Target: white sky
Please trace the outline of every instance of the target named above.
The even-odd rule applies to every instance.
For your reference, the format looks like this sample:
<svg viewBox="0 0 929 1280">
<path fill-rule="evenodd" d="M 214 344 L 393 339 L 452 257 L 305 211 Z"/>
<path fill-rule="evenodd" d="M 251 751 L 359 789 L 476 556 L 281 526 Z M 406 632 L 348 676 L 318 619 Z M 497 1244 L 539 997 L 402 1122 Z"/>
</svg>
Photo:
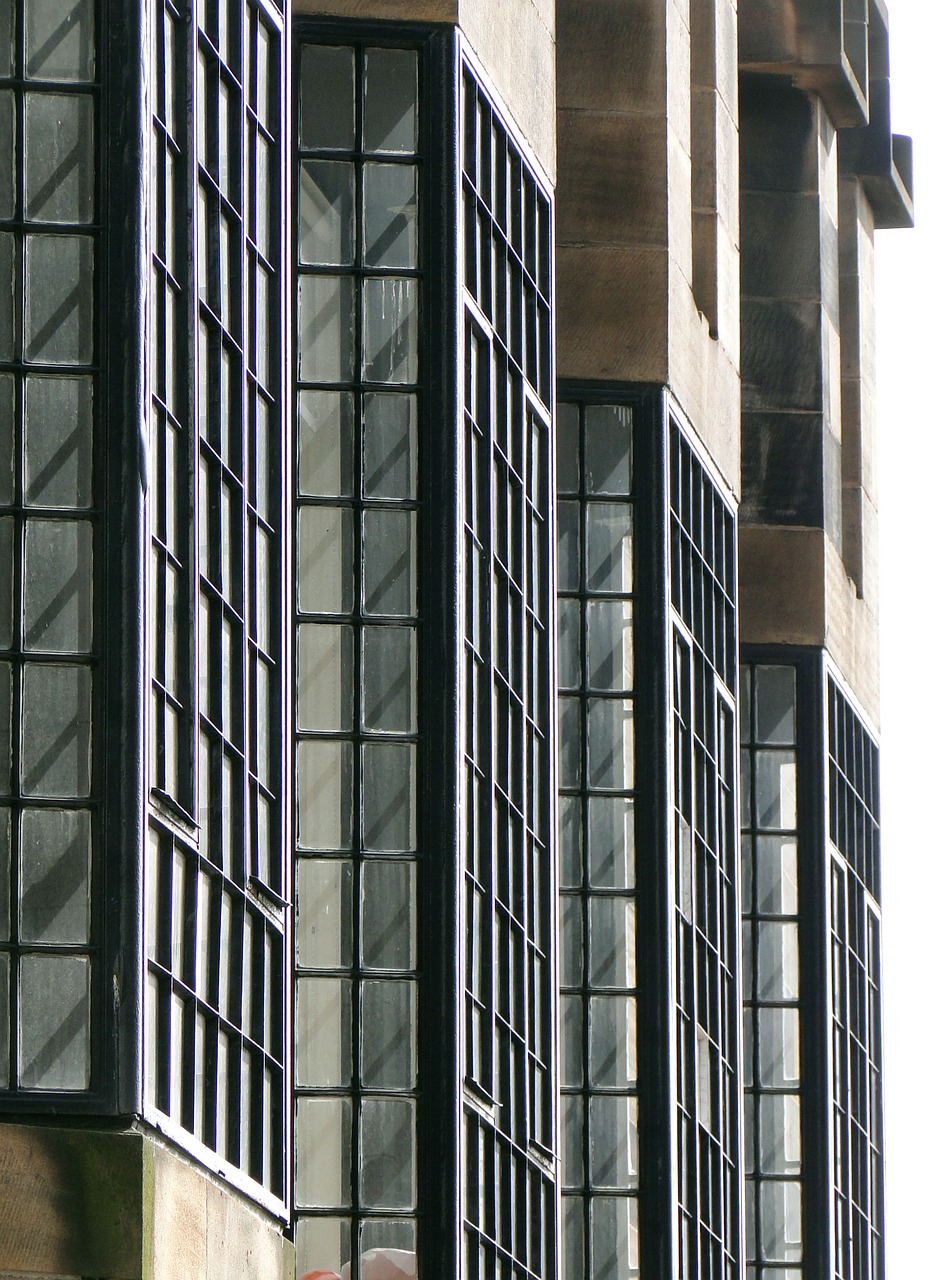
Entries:
<svg viewBox="0 0 929 1280">
<path fill-rule="evenodd" d="M 929 663 L 922 651 L 927 640 L 929 617 L 929 395 L 923 381 L 929 371 L 929 66 L 929 0 L 889 0 L 893 131 L 914 136 L 918 227 L 913 231 L 878 231 L 877 238 L 879 510 L 881 519 L 882 727 L 883 795 L 885 1082 L 887 1174 L 887 1280 L 924 1280 L 929 1274 L 926 1249 L 929 1136 L 929 826 L 925 809 L 929 798 Z"/>
</svg>

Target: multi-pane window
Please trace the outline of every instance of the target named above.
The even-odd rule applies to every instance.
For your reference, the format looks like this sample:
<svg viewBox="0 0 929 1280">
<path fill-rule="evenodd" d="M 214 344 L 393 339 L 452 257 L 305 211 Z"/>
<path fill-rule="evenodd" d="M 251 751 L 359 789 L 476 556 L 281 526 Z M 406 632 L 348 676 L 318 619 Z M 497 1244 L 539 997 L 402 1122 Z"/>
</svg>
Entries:
<svg viewBox="0 0 929 1280">
<path fill-rule="evenodd" d="M 298 1272 L 348 1267 L 355 1276 L 382 1251 L 408 1269 L 416 1266 L 417 1212 L 419 926 L 416 911 L 424 839 L 418 828 L 420 580 L 420 423 L 424 414 L 421 362 L 421 53 L 414 48 L 305 43 L 298 50 L 299 102 L 295 172 L 297 214 L 296 613 L 296 930 L 295 1205 Z"/>
<path fill-rule="evenodd" d="M 99 1034 L 92 996 L 100 925 L 95 893 L 101 844 L 102 744 L 99 719 L 103 679 L 101 611 L 102 477 L 96 463 L 99 445 L 100 345 L 95 299 L 101 264 L 96 6 L 88 0 L 62 0 L 57 4 L 33 2 L 0 8 L 0 524 L 0 1090 L 72 1092 L 96 1087 L 90 1046 Z"/>
<path fill-rule="evenodd" d="M 553 1150 L 553 949 L 551 612 L 551 201 L 469 67 L 463 66 L 460 101 L 464 254 L 464 324 L 463 689 L 460 703 L 463 767 L 465 1110 L 464 1276 L 471 1280 L 500 1275 L 539 1280 L 555 1275 L 557 1206 Z"/>
<path fill-rule="evenodd" d="M 289 751 L 283 746 L 285 667 L 282 579 L 286 465 L 287 340 L 283 326 L 289 238 L 281 233 L 284 127 L 287 118 L 285 36 L 280 10 L 257 0 L 201 0 L 190 19 L 166 0 L 152 14 L 156 90 L 153 96 L 153 395 L 150 430 L 155 477 L 150 504 L 151 829 L 147 865 L 148 980 L 146 1114 L 188 1146 L 193 1138 L 202 1157 L 276 1207 L 285 1199 L 288 950 L 284 908 L 289 882 L 286 844 Z"/>
<path fill-rule="evenodd" d="M 633 407 L 626 405 L 564 402 L 558 407 L 558 561 L 560 772 L 561 1057 L 563 1266 L 565 1275 L 631 1280 L 639 1275 L 638 1194 L 639 1181 L 636 918 L 634 680 L 634 528 Z"/>
<path fill-rule="evenodd" d="M 741 667 L 742 810 L 742 879 L 746 1198 L 746 1242 L 749 1280 L 801 1280 L 803 1259 L 801 1197 L 800 959 L 798 873 L 797 749 L 797 672 L 794 666 L 757 663 Z"/>
<path fill-rule="evenodd" d="M 880 933 L 879 874 L 878 747 L 832 675 L 827 675 L 826 701 L 828 720 L 829 815 L 831 914 L 834 1222 L 836 1276 L 843 1280 L 882 1280 L 884 1269 L 883 1232 L 883 1153 L 881 1076 Z"/>
<path fill-rule="evenodd" d="M 742 1176 L 740 1131 L 741 1087 L 737 1019 L 740 1015 L 737 932 L 739 879 L 735 789 L 736 713 L 735 523 L 733 513 L 705 468 L 672 419 L 670 438 L 673 782 L 677 1108 L 678 1239 L 681 1278 L 737 1277 L 740 1266 Z"/>
</svg>

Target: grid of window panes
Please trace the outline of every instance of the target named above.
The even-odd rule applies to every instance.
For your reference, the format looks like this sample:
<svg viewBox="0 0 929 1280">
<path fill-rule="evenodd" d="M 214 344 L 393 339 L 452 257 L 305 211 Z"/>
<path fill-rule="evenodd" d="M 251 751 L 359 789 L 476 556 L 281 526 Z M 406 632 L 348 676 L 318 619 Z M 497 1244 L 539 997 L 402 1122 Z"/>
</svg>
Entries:
<svg viewBox="0 0 929 1280">
<path fill-rule="evenodd" d="M 636 875 L 634 838 L 633 411 L 630 405 L 559 403 L 557 436 L 560 800 L 562 1258 L 565 1275 L 629 1280 L 639 1276 L 636 941 Z"/>
<path fill-rule="evenodd" d="M 462 825 L 465 891 L 465 1275 L 469 1279 L 553 1277 L 556 1266 L 556 1183 L 552 1150 L 554 1113 L 551 786 L 551 402 L 551 203 L 470 69 L 464 66 L 462 88 L 462 185 L 465 253 L 464 574 L 465 588 L 462 723 L 464 754 Z"/>
<path fill-rule="evenodd" d="M 797 805 L 797 709 L 796 668 L 786 665 L 748 664 L 741 668 L 743 989 L 744 1027 L 746 1195 L 746 1243 L 749 1280 L 803 1280 L 801 1153 L 799 935 Z"/>
<path fill-rule="evenodd" d="M 378 1250 L 399 1250 L 414 1267 L 417 1244 L 418 1046 L 417 824 L 419 579 L 418 575 L 421 255 L 420 54 L 416 49 L 305 42 L 298 51 L 299 99 L 297 185 L 296 870 L 296 1046 L 295 1183 L 297 1274 L 322 1269 L 359 1275 L 362 1258 Z"/>
<path fill-rule="evenodd" d="M 160 803 L 159 788 L 183 803 L 182 767 L 191 747 L 177 737 L 177 791 L 156 760 L 147 884 L 148 922 L 147 1109 L 156 1122 L 183 1141 L 198 1140 L 206 1157 L 250 1184 L 254 1194 L 279 1203 L 285 1197 L 287 956 L 284 902 L 289 880 L 284 846 L 283 662 L 281 592 L 286 344 L 281 322 L 287 239 L 280 234 L 283 129 L 286 109 L 285 43 L 280 12 L 254 0 L 204 0 L 193 9 L 192 50 L 179 49 L 184 29 L 168 8 L 156 15 L 157 67 L 166 84 L 154 96 L 160 123 L 180 131 L 184 99 L 190 100 L 188 145 L 196 162 L 181 193 L 181 210 L 191 207 L 192 291 L 175 292 L 167 263 L 158 261 L 168 230 L 167 197 L 154 206 L 155 309 L 184 308 L 174 321 L 174 338 L 183 350 L 193 338 L 194 377 L 189 397 L 180 371 L 173 393 L 180 419 L 154 398 L 153 451 L 164 467 L 152 520 L 156 577 L 150 628 L 170 631 L 173 605 L 159 595 L 159 576 L 174 579 L 177 596 L 186 597 L 185 573 L 175 573 L 168 538 L 159 546 L 161 514 L 174 502 L 178 549 L 191 544 L 190 500 L 193 512 L 196 689 L 179 695 L 195 697 L 197 829 Z M 163 731 L 161 760 L 168 756 L 170 699 L 160 649 L 168 637 L 154 646 L 155 735 Z M 155 171 L 174 150 L 173 139 L 156 124 Z M 187 598 L 182 598 L 174 629 L 186 627 Z M 195 474 L 196 494 L 186 494 L 186 469 Z M 179 427 L 185 414 L 197 426 L 189 433 Z"/>
<path fill-rule="evenodd" d="M 153 53 L 155 97 L 153 102 L 152 325 L 151 487 L 150 500 L 151 545 L 149 575 L 151 630 L 151 705 L 149 725 L 152 766 L 152 785 L 190 814 L 193 806 L 191 650 L 192 646 L 191 610 L 190 373 L 187 318 L 190 305 L 187 230 L 189 76 L 185 75 L 189 54 L 186 15 L 170 0 L 164 0 L 154 10 Z"/>
<path fill-rule="evenodd" d="M 828 685 L 831 860 L 831 943 L 834 1118 L 833 1122 L 835 1271 L 840 1280 L 882 1280 L 884 1274 L 882 1084 L 880 977 L 880 909 L 864 877 L 873 885 L 879 881 L 879 832 L 877 824 L 878 751 L 874 741 L 831 676 Z"/>
<path fill-rule="evenodd" d="M 876 902 L 880 902 L 879 809 L 879 755 L 877 745 L 850 704 L 830 676 L 828 682 L 830 781 L 829 825 L 830 839 L 843 855 L 861 884 Z"/>
<path fill-rule="evenodd" d="M 677 1094 L 678 1230 L 681 1280 L 737 1277 L 740 1271 L 741 1201 L 741 1070 L 737 1021 L 741 1013 L 738 973 L 739 872 L 735 803 L 735 523 L 733 514 L 673 419 L 670 443 L 671 587 L 673 614 L 672 672 L 673 696 Z"/>
<path fill-rule="evenodd" d="M 90 0 L 30 1 L 0 5 L 0 519 L 0 1042 L 0 1089 L 82 1092 L 92 1086 L 92 970 L 97 939 L 91 891 L 100 824 L 101 737 L 95 711 L 101 690 L 100 629 L 101 478 L 94 464 L 100 391 L 95 293 L 100 261 L 96 6 Z"/>
</svg>

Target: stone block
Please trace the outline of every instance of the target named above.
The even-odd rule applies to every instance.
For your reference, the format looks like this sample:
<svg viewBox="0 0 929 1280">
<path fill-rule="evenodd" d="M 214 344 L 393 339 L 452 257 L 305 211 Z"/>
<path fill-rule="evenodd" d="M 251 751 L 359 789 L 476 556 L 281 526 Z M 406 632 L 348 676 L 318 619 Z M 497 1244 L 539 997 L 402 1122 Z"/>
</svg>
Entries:
<svg viewBox="0 0 929 1280">
<path fill-rule="evenodd" d="M 742 296 L 742 349 L 741 356 L 743 410 L 803 410 L 821 413 L 824 408 L 823 389 L 822 314 L 820 306 L 815 302 L 747 298 Z"/>
<path fill-rule="evenodd" d="M 556 239 L 559 244 L 666 244 L 668 205 L 666 122 L 663 117 L 570 110 L 558 112 L 559 181 L 556 208 Z"/>
<path fill-rule="evenodd" d="M 666 112 L 667 82 L 666 43 L 666 0 L 556 0 L 558 101 L 559 106 L 662 114 Z"/>
<path fill-rule="evenodd" d="M 595 378 L 664 383 L 668 382 L 668 251 L 646 246 L 610 247 L 564 246 L 557 257 L 556 305 L 557 365 L 561 378 Z"/>
<path fill-rule="evenodd" d="M 785 191 L 819 193 L 820 178 L 818 122 L 811 99 L 805 94 L 777 80 L 744 74 L 740 80 L 740 121 L 741 186 L 743 191 Z"/>
<path fill-rule="evenodd" d="M 742 493 L 741 516 L 747 523 L 773 525 L 778 524 L 824 528 L 824 429 L 821 415 L 809 413 L 761 413 L 745 412 L 742 416 Z"/>
<path fill-rule="evenodd" d="M 0 1269 L 34 1275 L 105 1276 L 110 1280 L 137 1280 L 141 1275 L 142 1213 L 142 1138 L 136 1134 L 7 1124 L 0 1127 Z"/>
<path fill-rule="evenodd" d="M 739 617 L 742 644 L 822 645 L 825 638 L 825 534 L 819 529 L 762 526 L 746 523 L 740 518 L 739 543 Z"/>
<path fill-rule="evenodd" d="M 742 247 L 741 268 L 743 296 L 757 298 L 801 298 L 816 301 L 820 297 L 821 261 L 820 222 L 818 200 L 814 194 L 792 192 L 747 190 L 742 194 L 741 239 Z"/>
</svg>

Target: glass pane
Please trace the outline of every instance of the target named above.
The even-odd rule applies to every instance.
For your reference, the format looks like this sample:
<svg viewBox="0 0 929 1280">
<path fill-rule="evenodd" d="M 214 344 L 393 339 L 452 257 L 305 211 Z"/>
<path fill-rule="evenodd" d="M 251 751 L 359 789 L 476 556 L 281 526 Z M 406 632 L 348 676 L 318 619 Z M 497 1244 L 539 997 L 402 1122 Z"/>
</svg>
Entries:
<svg viewBox="0 0 929 1280">
<path fill-rule="evenodd" d="M 351 381 L 354 369 L 354 324 L 353 281 L 347 277 L 300 274 L 298 287 L 298 380 L 305 382 L 328 382 Z"/>
<path fill-rule="evenodd" d="M 355 206 L 354 169 L 350 162 L 338 161 L 308 160 L 300 165 L 299 212 L 299 262 L 311 265 L 350 265 L 354 262 Z"/>
<path fill-rule="evenodd" d="M 588 493 L 625 495 L 631 492 L 632 410 L 625 406 L 606 406 L 588 405 L 585 411 L 585 486 Z"/>
<path fill-rule="evenodd" d="M 13 71 L 14 43 L 15 33 L 13 0 L 0 0 L 0 77 L 9 77 Z"/>
<path fill-rule="evenodd" d="M 577 987 L 583 983 L 584 954 L 584 942 L 582 900 L 579 896 L 560 895 L 560 920 L 561 986 L 566 987 Z"/>
<path fill-rule="evenodd" d="M 363 280 L 364 339 L 363 344 L 363 376 L 367 381 L 391 383 L 415 383 L 418 376 L 418 286 L 415 280 L 404 277 L 374 277 Z"/>
<path fill-rule="evenodd" d="M 417 68 L 418 56 L 414 50 L 368 49 L 365 59 L 363 144 L 365 151 L 415 152 L 417 144 Z"/>
<path fill-rule="evenodd" d="M 757 990 L 758 998 L 765 1001 L 798 999 L 799 994 L 798 928 L 796 924 L 765 921 L 758 921 L 757 926 Z"/>
<path fill-rule="evenodd" d="M 366 266 L 416 268 L 418 253 L 417 220 L 417 169 L 411 165 L 383 164 L 365 164 L 364 169 L 364 258 Z"/>
<path fill-rule="evenodd" d="M 91 824 L 89 812 L 83 811 L 25 809 L 22 815 L 20 878 L 20 934 L 22 940 L 69 944 L 86 943 L 89 939 L 90 911 L 89 888 L 91 845 Z"/>
<path fill-rule="evenodd" d="M 637 1199 L 633 1197 L 601 1197 L 593 1198 L 590 1205 L 591 1255 L 591 1280 L 638 1280 L 639 1266 Z"/>
<path fill-rule="evenodd" d="M 90 961 L 82 957 L 39 955 L 23 955 L 20 960 L 19 1085 L 27 1089 L 84 1090 L 90 1086 L 89 1007 Z"/>
<path fill-rule="evenodd" d="M 5 1089 L 9 1087 L 10 1081 L 10 991 L 9 987 L 10 971 L 9 954 L 0 952 L 0 1088 Z"/>
<path fill-rule="evenodd" d="M 351 1004 L 351 983 L 348 979 L 298 976 L 296 980 L 296 1027 L 295 1064 L 296 1082 L 299 1087 L 338 1087 L 348 1085 L 351 1079 L 352 1035 Z"/>
<path fill-rule="evenodd" d="M 0 219 L 13 219 L 16 195 L 15 185 L 16 163 L 16 120 L 14 112 L 14 96 L 11 90 L 1 90 L 0 95 Z M 9 8 L 3 13 L 4 3 L 0 0 L 0 63 L 5 56 L 9 60 L 10 49 L 3 47 L 2 17 L 9 17 Z"/>
<path fill-rule="evenodd" d="M 378 1218 L 362 1220 L 360 1235 L 360 1245 L 362 1256 L 362 1266 L 372 1272 L 381 1264 L 393 1271 L 398 1280 L 416 1277 L 415 1246 L 416 1242 L 415 1223 L 408 1219 L 393 1220 Z"/>
<path fill-rule="evenodd" d="M 579 506 L 576 502 L 560 501 L 557 505 L 557 589 L 563 592 L 577 592 L 580 588 L 579 512 Z"/>
<path fill-rule="evenodd" d="M 417 408 L 415 399 L 411 394 L 365 394 L 363 401 L 363 491 L 366 497 L 409 499 L 415 497 L 417 474 Z"/>
<path fill-rule="evenodd" d="M 798 1095 L 762 1095 L 758 1098 L 759 1116 L 759 1172 L 767 1173 L 799 1175 L 801 1155 L 800 1148 L 800 1100 Z"/>
<path fill-rule="evenodd" d="M 300 849 L 343 849 L 351 847 L 352 829 L 353 754 L 350 743 L 310 740 L 298 742 L 296 754 L 297 840 Z"/>
<path fill-rule="evenodd" d="M 24 354 L 27 361 L 63 364 L 87 364 L 93 359 L 93 241 L 87 236 L 27 235 L 25 239 L 25 315 Z"/>
<path fill-rule="evenodd" d="M 582 1087 L 584 1082 L 585 1047 L 584 1042 L 584 1004 L 582 996 L 563 995 L 559 1003 L 561 1019 L 561 1048 L 562 1088 Z"/>
<path fill-rule="evenodd" d="M 0 662 L 0 793 L 9 794 L 11 789 L 12 759 L 12 669 L 8 662 Z"/>
<path fill-rule="evenodd" d="M 756 1011 L 758 1082 L 761 1086 L 776 1088 L 795 1086 L 799 1081 L 799 1015 L 797 1009 L 761 1008 Z"/>
<path fill-rule="evenodd" d="M 27 649 L 49 652 L 90 652 L 93 636 L 93 526 L 87 521 L 60 521 L 29 519 L 26 523 L 24 585 L 24 642 Z"/>
<path fill-rule="evenodd" d="M 300 1216 L 295 1221 L 296 1274 L 300 1276 L 317 1271 L 339 1273 L 343 1261 L 351 1256 L 351 1224 L 348 1220 L 330 1216 L 320 1217 L 310 1217 Z"/>
<path fill-rule="evenodd" d="M 353 491 L 353 400 L 350 392 L 316 390 L 298 392 L 298 460 L 299 494 L 309 496 L 350 496 Z"/>
<path fill-rule="evenodd" d="M 633 618 L 631 601 L 588 601 L 587 610 L 588 669 L 587 682 L 591 690 L 630 691 L 633 686 Z"/>
<path fill-rule="evenodd" d="M 560 782 L 563 787 L 580 787 L 581 764 L 580 726 L 581 708 L 580 699 L 561 696 L 558 700 L 559 724 L 559 752 Z"/>
<path fill-rule="evenodd" d="M 579 689 L 581 684 L 580 629 L 580 602 L 573 599 L 559 599 L 558 604 L 558 683 L 560 689 Z"/>
<path fill-rule="evenodd" d="M 37 665 L 29 663 L 24 666 L 21 760 L 23 795 L 47 797 L 83 797 L 89 795 L 91 779 L 91 672 L 85 667 L 56 665 Z"/>
<path fill-rule="evenodd" d="M 637 1076 L 637 1029 L 636 1002 L 634 998 L 625 996 L 596 995 L 589 997 L 590 1038 L 588 1066 L 591 1087 L 599 1088 L 628 1088 L 635 1085 Z"/>
<path fill-rule="evenodd" d="M 311 149 L 353 149 L 355 136 L 354 52 L 351 48 L 307 45 L 302 51 L 300 98 L 301 107 L 300 134 L 300 147 Z"/>
<path fill-rule="evenodd" d="M 87 508 L 93 501 L 92 474 L 93 380 L 89 377 L 59 377 L 29 376 L 25 383 L 25 499 L 27 504 L 67 508 Z"/>
<path fill-rule="evenodd" d="M 415 1065 L 416 985 L 409 981 L 362 980 L 361 987 L 361 1074 L 363 1084 L 369 1088 L 396 1089 L 413 1088 L 416 1082 Z"/>
<path fill-rule="evenodd" d="M 404 1209 L 413 1208 L 415 1179 L 414 1138 L 415 1104 L 405 1099 L 395 1098 L 363 1098 L 361 1102 L 359 1159 L 361 1178 L 361 1201 L 366 1207 Z"/>
<path fill-rule="evenodd" d="M 579 490 L 579 408 L 572 404 L 559 404 L 557 408 L 556 433 L 556 450 L 557 488 L 559 492 L 577 494 Z"/>
<path fill-rule="evenodd" d="M 297 863 L 297 883 L 295 941 L 295 956 L 298 967 L 323 969 L 349 967 L 352 962 L 353 905 L 352 892 L 352 864 L 344 860 L 298 858 Z"/>
<path fill-rule="evenodd" d="M 765 1181 L 759 1183 L 759 1231 L 762 1257 L 766 1261 L 797 1262 L 801 1260 L 801 1190 L 800 1183 Z"/>
<path fill-rule="evenodd" d="M 409 616 L 414 612 L 416 574 L 415 541 L 416 524 L 415 513 L 403 511 L 368 510 L 363 513 L 363 555 L 364 607 L 368 614 L 390 616 Z"/>
<path fill-rule="evenodd" d="M 588 823 L 588 874 L 591 887 L 601 888 L 632 889 L 635 884 L 634 806 L 631 797 L 591 796 L 587 801 Z"/>
<path fill-rule="evenodd" d="M 298 509 L 297 582 L 297 608 L 304 613 L 344 613 L 351 610 L 353 599 L 353 563 L 352 512 L 341 508 L 303 506 Z"/>
<path fill-rule="evenodd" d="M 796 840 L 773 836 L 757 836 L 756 840 L 755 875 L 757 890 L 757 909 L 760 914 L 781 915 L 796 915 L 798 908 L 797 870 L 797 847 Z"/>
<path fill-rule="evenodd" d="M 637 1117 L 637 1102 L 635 1098 L 611 1096 L 593 1096 L 589 1100 L 590 1148 L 590 1181 L 594 1187 L 610 1189 L 633 1189 L 637 1184 L 638 1164 Z"/>
<path fill-rule="evenodd" d="M 592 987 L 635 987 L 635 903 L 625 897 L 591 897 L 588 903 L 589 915 L 589 967 L 588 982 Z"/>
<path fill-rule="evenodd" d="M 0 360 L 12 360 L 14 351 L 14 305 L 16 278 L 14 264 L 16 259 L 14 237 L 6 232 L 0 232 Z"/>
<path fill-rule="evenodd" d="M 416 726 L 416 704 L 414 682 L 416 658 L 416 638 L 414 630 L 403 627 L 382 627 L 366 626 L 362 633 L 362 722 L 364 728 L 375 731 L 412 732 Z"/>
<path fill-rule="evenodd" d="M 17 521 L 13 516 L 0 518 L 0 647 L 7 649 L 14 644 L 14 575 L 16 559 L 16 544 Z"/>
<path fill-rule="evenodd" d="M 759 750 L 754 755 L 756 806 L 756 824 L 759 829 L 792 830 L 796 829 L 796 766 L 795 753 L 791 751 L 779 751 Z"/>
<path fill-rule="evenodd" d="M 755 670 L 755 736 L 757 742 L 775 745 L 791 745 L 795 740 L 796 674 L 794 668 L 757 666 Z"/>
<path fill-rule="evenodd" d="M 620 699 L 591 699 L 588 703 L 588 785 L 590 789 L 624 790 L 632 788 L 634 768 L 633 730 L 633 710 L 631 702 Z"/>
<path fill-rule="evenodd" d="M 93 80 L 94 74 L 94 0 L 27 0 L 25 7 L 26 72 L 28 78 L 65 81 Z"/>
<path fill-rule="evenodd" d="M 413 863 L 366 860 L 362 865 L 361 878 L 361 964 L 367 968 L 406 970 L 415 967 L 416 913 L 416 871 Z"/>
<path fill-rule="evenodd" d="M 318 623 L 299 625 L 297 629 L 297 731 L 327 731 L 350 730 L 353 726 L 353 691 L 354 687 L 353 632 L 351 626 Z"/>
<path fill-rule="evenodd" d="M 11 814 L 9 809 L 0 809 L 0 941 L 8 941 L 11 935 L 10 928 L 10 877 L 11 855 Z"/>
<path fill-rule="evenodd" d="M 309 1207 L 337 1207 L 351 1202 L 351 1104 L 349 1099 L 298 1097 L 296 1104 L 295 1129 L 295 1147 L 296 1161 L 294 1194 L 297 1205 Z"/>
<path fill-rule="evenodd" d="M 32 220 L 59 223 L 85 223 L 94 220 L 94 103 L 90 95 L 26 93 L 25 98 L 25 198 L 26 217 Z"/>
<path fill-rule="evenodd" d="M 585 1200 L 581 1197 L 576 1195 L 566 1196 L 561 1198 L 562 1254 L 565 1276 L 583 1276 L 587 1274 L 585 1258 L 586 1220 Z"/>
<path fill-rule="evenodd" d="M 632 554 L 632 509 L 628 504 L 589 503 L 586 510 L 587 587 L 590 591 L 627 593 L 632 590 L 633 563 Z"/>
<path fill-rule="evenodd" d="M 559 839 L 560 885 L 562 889 L 581 887 L 583 870 L 582 847 L 583 811 L 581 798 L 572 796 L 561 796 L 559 800 Z"/>
<path fill-rule="evenodd" d="M 0 505 L 7 505 L 13 503 L 14 489 L 14 471 L 15 467 L 14 446 L 15 383 L 12 375 L 0 374 Z"/>
<path fill-rule="evenodd" d="M 567 1187 L 584 1187 L 584 1098 L 579 1096 L 561 1094 L 562 1169 L 563 1185 Z"/>
<path fill-rule="evenodd" d="M 369 743 L 362 745 L 362 779 L 363 845 L 365 849 L 383 851 L 407 851 L 413 849 L 415 841 L 414 774 L 414 747 L 404 743 Z"/>
</svg>

